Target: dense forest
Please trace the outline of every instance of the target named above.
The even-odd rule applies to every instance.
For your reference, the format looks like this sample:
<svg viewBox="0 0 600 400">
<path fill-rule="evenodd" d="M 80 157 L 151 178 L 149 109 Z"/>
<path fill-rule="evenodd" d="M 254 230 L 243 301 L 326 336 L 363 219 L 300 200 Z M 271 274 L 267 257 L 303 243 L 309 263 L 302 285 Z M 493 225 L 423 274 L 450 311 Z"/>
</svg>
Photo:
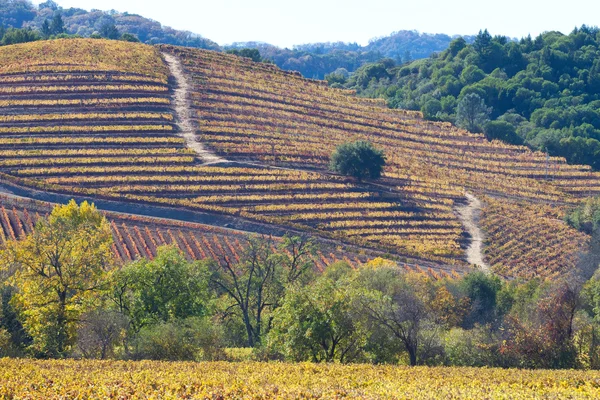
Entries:
<svg viewBox="0 0 600 400">
<path fill-rule="evenodd" d="M 391 107 L 421 110 L 427 119 L 449 121 L 475 132 L 483 132 L 491 139 L 498 139 L 517 144 L 524 143 L 536 150 L 547 151 L 550 155 L 563 156 L 571 163 L 591 165 L 595 170 L 600 168 L 600 29 L 583 26 L 566 35 L 559 32 L 547 32 L 535 38 L 527 37 L 515 42 L 503 36 L 492 37 L 487 30 L 480 32 L 473 43 L 469 44 L 462 38 L 454 39 L 446 50 L 429 58 L 400 65 L 393 59 L 388 58 L 363 66 L 348 78 L 343 74 L 336 73 L 328 75 L 327 79 L 332 84 L 356 89 L 361 95 L 386 98 Z"/>
<path fill-rule="evenodd" d="M 199 35 L 186 31 L 182 31 L 163 26 L 158 22 L 141 16 L 125 12 L 92 10 L 88 11 L 77 8 L 64 9 L 55 2 L 50 0 L 35 6 L 27 0 L 0 0 L 0 41 L 6 30 L 10 29 L 8 37 L 1 44 L 11 44 L 44 38 L 44 24 L 60 15 L 64 25 L 60 34 L 77 35 L 83 37 L 92 37 L 96 36 L 117 39 L 124 35 L 128 38 L 134 37 L 147 44 L 169 44 L 215 50 L 219 51 L 252 48 L 259 50 L 263 59 L 274 63 L 282 69 L 300 71 L 305 77 L 323 79 L 325 75 L 339 69 L 352 72 L 364 64 L 375 62 L 384 57 L 391 57 L 398 63 L 428 57 L 433 53 L 445 50 L 453 38 L 444 34 L 423 34 L 413 31 L 398 31 L 386 37 L 374 39 L 366 46 L 361 46 L 355 43 L 322 43 L 299 45 L 289 49 L 283 49 L 266 43 L 250 42 L 242 42 L 223 47 L 212 41 Z M 472 41 L 473 37 L 467 37 L 466 41 Z"/>
<path fill-rule="evenodd" d="M 215 43 L 194 33 L 176 30 L 162 25 L 155 21 L 134 14 L 95 10 L 89 11 L 77 8 L 64 9 L 55 2 L 51 0 L 44 2 L 37 6 L 26 0 L 0 0 L 0 25 L 6 28 L 24 28 L 39 32 L 43 35 L 44 22 L 53 20 L 59 14 L 64 24 L 64 29 L 62 33 L 87 37 L 94 35 L 115 39 L 124 34 L 133 35 L 143 42 L 150 44 L 162 43 L 218 50 L 219 46 Z"/>
<path fill-rule="evenodd" d="M 453 39 L 452 37 L 444 34 L 433 34 L 419 33 L 415 31 L 397 31 L 388 36 L 371 40 L 367 46 L 361 46 L 356 43 L 319 43 L 294 46 L 292 49 L 283 49 L 266 43 L 248 42 L 235 43 L 225 48 L 255 48 L 259 50 L 263 58 L 270 60 L 282 69 L 299 71 L 306 78 L 323 79 L 326 74 L 336 71 L 343 74 L 355 71 L 364 64 L 376 62 L 385 57 L 393 59 L 396 64 L 406 63 L 417 59 L 428 58 L 432 53 L 444 51 Z M 475 37 L 465 37 L 466 42 L 472 42 Z"/>
</svg>

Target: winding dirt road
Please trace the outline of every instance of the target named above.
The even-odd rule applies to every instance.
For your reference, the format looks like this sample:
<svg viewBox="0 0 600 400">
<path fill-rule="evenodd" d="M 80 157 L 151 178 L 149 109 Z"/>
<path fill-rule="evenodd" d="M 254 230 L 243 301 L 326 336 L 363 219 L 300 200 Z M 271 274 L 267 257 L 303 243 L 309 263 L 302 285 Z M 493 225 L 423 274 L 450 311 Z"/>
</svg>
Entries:
<svg viewBox="0 0 600 400">
<path fill-rule="evenodd" d="M 165 60 L 170 70 L 171 75 L 175 78 L 177 84 L 174 95 L 177 124 L 180 130 L 180 135 L 185 139 L 187 146 L 195 151 L 204 164 L 210 164 L 227 162 L 226 160 L 209 151 L 202 143 L 197 140 L 193 123 L 191 117 L 191 110 L 189 102 L 189 98 L 190 86 L 184 72 L 181 64 L 177 57 L 167 53 L 162 53 Z"/>
<path fill-rule="evenodd" d="M 469 193 L 464 194 L 468 200 L 468 204 L 457 207 L 459 217 L 464 227 L 471 237 L 471 242 L 466 251 L 467 259 L 469 263 L 477 266 L 485 272 L 490 272 L 490 266 L 484 261 L 483 248 L 484 235 L 477 222 L 481 211 L 481 201 Z"/>
</svg>

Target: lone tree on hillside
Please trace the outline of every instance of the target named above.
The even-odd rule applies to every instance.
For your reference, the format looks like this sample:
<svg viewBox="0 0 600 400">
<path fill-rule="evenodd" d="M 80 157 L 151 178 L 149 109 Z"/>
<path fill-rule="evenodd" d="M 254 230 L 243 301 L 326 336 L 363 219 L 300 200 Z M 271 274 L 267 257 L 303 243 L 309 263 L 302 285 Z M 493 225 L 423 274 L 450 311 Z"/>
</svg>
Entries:
<svg viewBox="0 0 600 400">
<path fill-rule="evenodd" d="M 385 163 L 385 157 L 382 151 L 374 148 L 372 144 L 366 141 L 355 141 L 357 142 L 346 143 L 338 146 L 332 156 L 330 163 L 330 170 L 341 174 L 355 177 L 359 182 L 366 178 L 376 179 L 380 177 Z"/>
<path fill-rule="evenodd" d="M 475 93 L 470 93 L 463 98 L 458 105 L 457 110 L 457 116 L 456 121 L 457 125 L 471 132 L 481 132 L 484 126 L 489 119 L 489 115 L 492 109 L 486 106 L 484 101 L 480 96 Z"/>
</svg>

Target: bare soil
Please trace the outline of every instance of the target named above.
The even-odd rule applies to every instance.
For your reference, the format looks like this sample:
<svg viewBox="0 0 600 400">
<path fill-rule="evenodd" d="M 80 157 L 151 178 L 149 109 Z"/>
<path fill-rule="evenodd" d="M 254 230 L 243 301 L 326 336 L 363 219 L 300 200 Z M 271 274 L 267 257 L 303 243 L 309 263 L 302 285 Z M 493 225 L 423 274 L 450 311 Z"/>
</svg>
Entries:
<svg viewBox="0 0 600 400">
<path fill-rule="evenodd" d="M 210 164 L 226 162 L 226 160 L 218 156 L 205 147 L 202 143 L 197 140 L 193 122 L 191 116 L 191 109 L 189 99 L 190 85 L 183 71 L 180 61 L 174 56 L 167 53 L 163 53 L 164 58 L 170 70 L 171 74 L 175 79 L 177 85 L 174 92 L 174 98 L 177 124 L 180 130 L 180 135 L 185 139 L 187 146 L 196 152 L 203 163 Z"/>
<path fill-rule="evenodd" d="M 490 272 L 490 266 L 484 261 L 483 248 L 483 243 L 485 239 L 484 235 L 478 224 L 478 222 L 481 210 L 481 201 L 468 192 L 465 195 L 468 201 L 466 205 L 457 207 L 458 215 L 466 231 L 469 233 L 471 242 L 466 251 L 467 261 L 471 264 L 478 266 L 482 270 L 486 272 Z"/>
</svg>

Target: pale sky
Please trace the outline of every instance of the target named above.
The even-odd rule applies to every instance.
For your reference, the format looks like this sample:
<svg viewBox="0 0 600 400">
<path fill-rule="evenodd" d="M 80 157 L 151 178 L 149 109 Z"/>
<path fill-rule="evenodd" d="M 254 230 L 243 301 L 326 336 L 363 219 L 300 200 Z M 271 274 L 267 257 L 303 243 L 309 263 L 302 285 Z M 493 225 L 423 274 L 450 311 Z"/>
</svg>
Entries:
<svg viewBox="0 0 600 400">
<path fill-rule="evenodd" d="M 240 41 L 261 41 L 284 47 L 307 43 L 336 41 L 355 42 L 364 45 L 372 38 L 388 35 L 397 30 L 416 30 L 427 33 L 475 34 L 482 28 L 488 28 L 490 33 L 520 38 L 529 34 L 535 36 L 545 31 L 554 30 L 569 34 L 575 26 L 584 24 L 593 26 L 600 25 L 600 0 L 504 0 L 500 1 L 460 0 L 354 0 L 337 1 L 317 0 L 288 1 L 284 0 L 121 0 L 55 0 L 63 8 L 73 7 L 92 9 L 126 11 L 156 20 L 164 25 L 197 33 L 222 45 Z M 33 1 L 38 5 L 40 0 Z"/>
</svg>

